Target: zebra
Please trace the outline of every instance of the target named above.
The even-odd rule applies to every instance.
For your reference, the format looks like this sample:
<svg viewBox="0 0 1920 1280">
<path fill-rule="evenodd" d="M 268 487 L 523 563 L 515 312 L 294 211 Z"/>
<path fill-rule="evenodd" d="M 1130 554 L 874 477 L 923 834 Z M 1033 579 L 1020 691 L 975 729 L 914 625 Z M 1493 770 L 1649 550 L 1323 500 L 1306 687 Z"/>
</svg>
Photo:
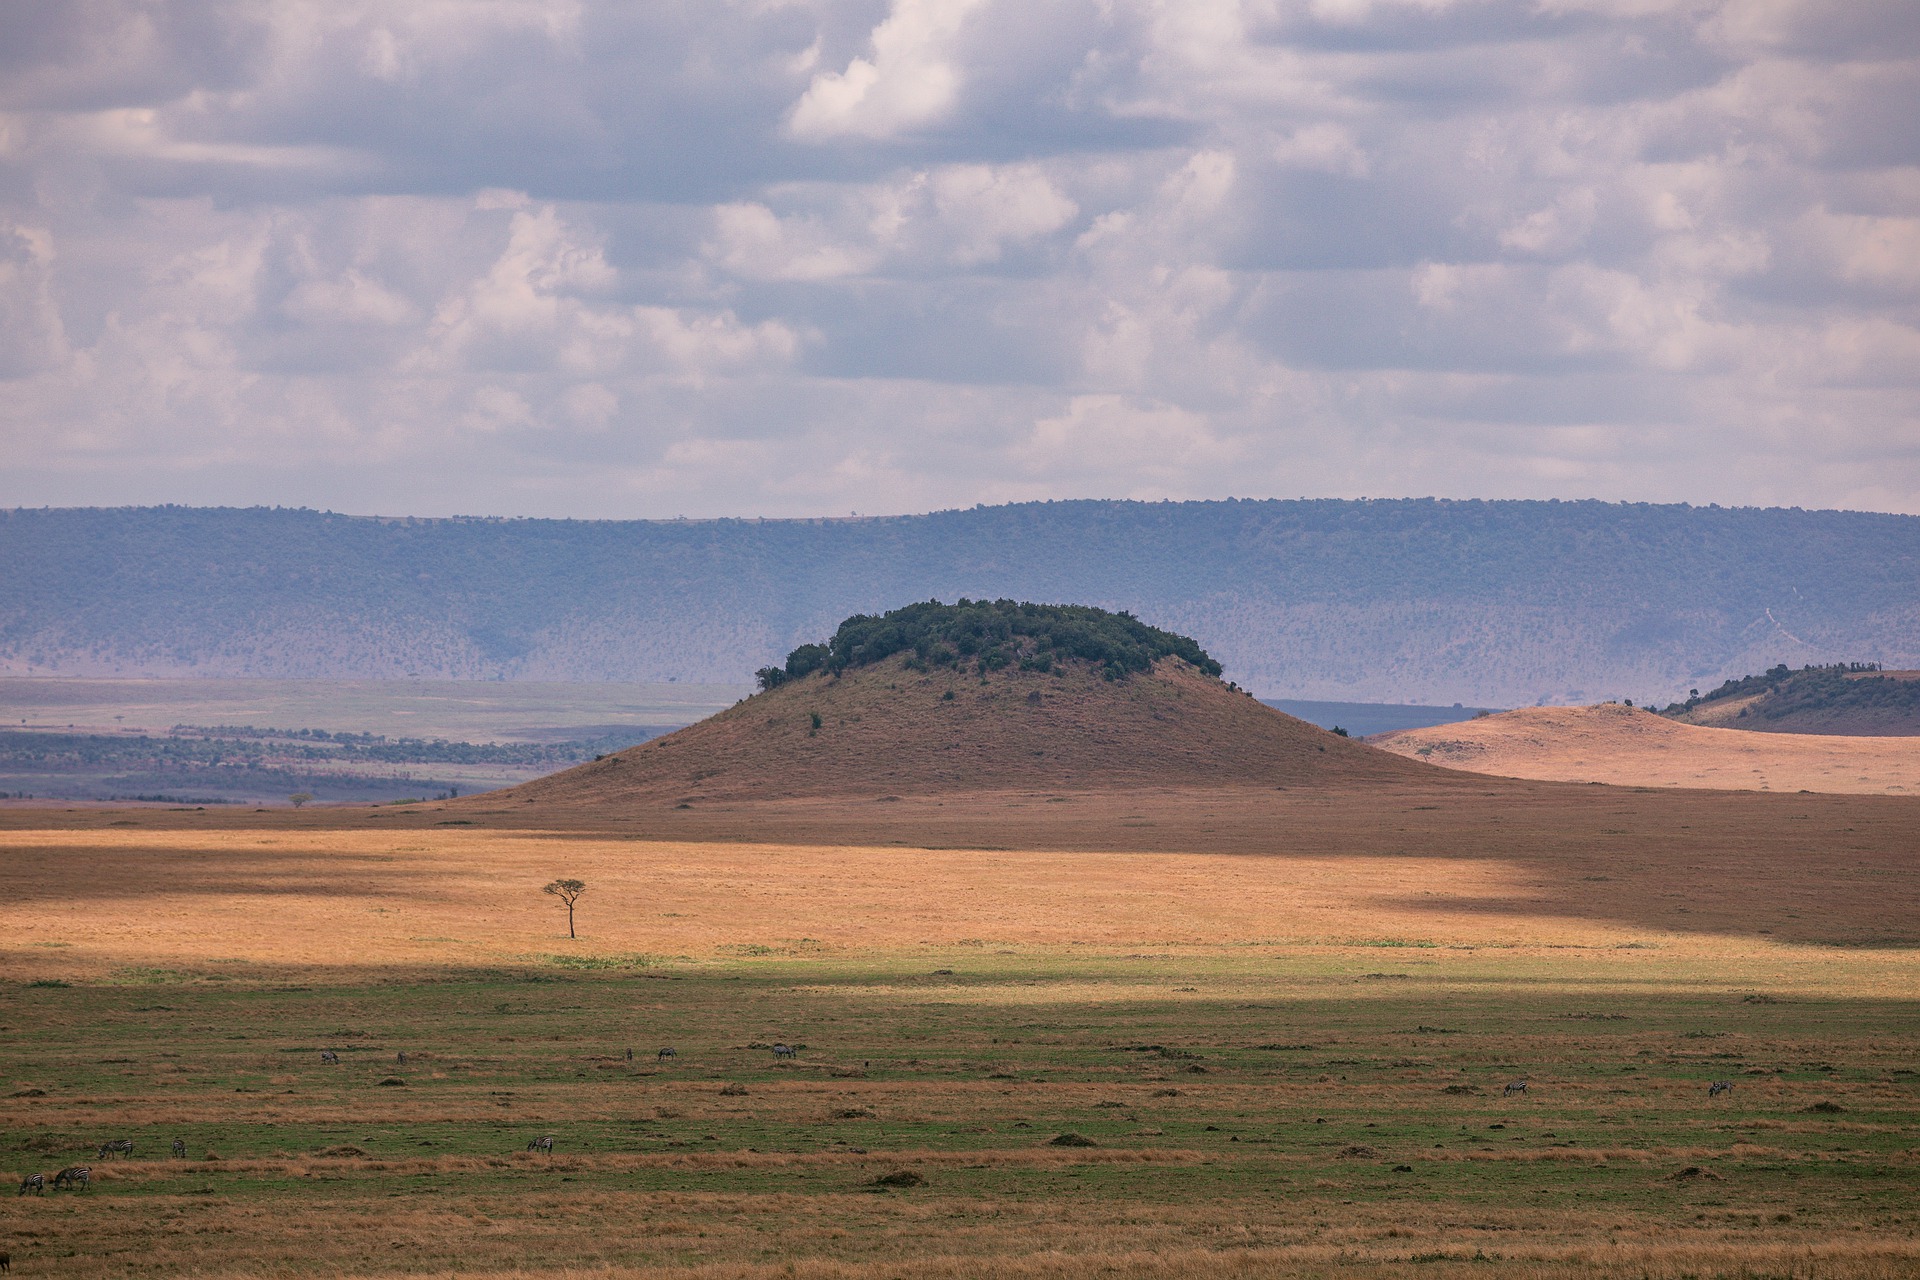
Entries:
<svg viewBox="0 0 1920 1280">
<path fill-rule="evenodd" d="M 797 1056 L 798 1049 L 784 1043 L 778 1043 L 772 1046 L 772 1052 L 776 1058 L 793 1058 Z"/>
<path fill-rule="evenodd" d="M 63 1186 L 72 1189 L 90 1189 L 91 1177 L 91 1168 L 86 1166 L 72 1166 L 61 1170 L 56 1174 L 53 1184 L 57 1190 Z"/>
<path fill-rule="evenodd" d="M 1733 1082 L 1729 1080 L 1720 1080 L 1709 1083 L 1709 1098 L 1713 1097 L 1723 1093 L 1731 1093 L 1733 1086 Z"/>
<path fill-rule="evenodd" d="M 526 1150 L 530 1151 L 540 1151 L 551 1156 L 555 1139 L 551 1136 L 545 1136 L 529 1141 Z"/>
<path fill-rule="evenodd" d="M 329 1049 L 325 1049 L 320 1052 L 320 1059 L 323 1064 L 339 1065 L 340 1061 L 339 1055 L 336 1051 Z"/>
<path fill-rule="evenodd" d="M 186 1158 L 187 1154 L 187 1149 L 183 1139 L 177 1138 L 172 1141 L 171 1147 L 172 1153 L 175 1158 Z"/>
<path fill-rule="evenodd" d="M 131 1140 L 123 1139 L 113 1139 L 100 1144 L 97 1150 L 97 1158 L 105 1159 L 114 1153 L 118 1153 L 130 1159 L 134 1149 L 134 1145 Z"/>
<path fill-rule="evenodd" d="M 1503 1090 L 1503 1096 L 1508 1096 L 1518 1093 L 1525 1094 L 1528 1088 L 1528 1082 L 1525 1078 L 1507 1082 Z"/>
<path fill-rule="evenodd" d="M 659 1049 L 656 1056 L 658 1060 L 664 1060 L 678 1056 L 675 1048 L 668 1046 Z"/>
<path fill-rule="evenodd" d="M 396 1062 L 401 1065 L 405 1065 L 407 1061 L 407 1054 L 403 1051 L 396 1053 Z"/>
<path fill-rule="evenodd" d="M 44 1194 L 45 1188 L 45 1179 L 41 1173 L 36 1172 L 26 1175 L 20 1186 L 18 1194 L 23 1196 L 31 1192 L 35 1194 Z"/>
</svg>

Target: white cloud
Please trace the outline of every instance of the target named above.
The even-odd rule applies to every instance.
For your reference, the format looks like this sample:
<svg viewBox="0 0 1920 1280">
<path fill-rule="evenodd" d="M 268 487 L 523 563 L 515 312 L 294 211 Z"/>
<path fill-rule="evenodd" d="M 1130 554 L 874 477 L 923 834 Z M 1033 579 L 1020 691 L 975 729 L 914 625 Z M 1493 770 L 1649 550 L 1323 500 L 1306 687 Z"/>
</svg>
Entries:
<svg viewBox="0 0 1920 1280">
<path fill-rule="evenodd" d="M 715 210 L 713 232 L 705 246 L 706 257 L 728 274 L 760 281 L 824 281 L 871 274 L 886 269 L 916 271 L 929 264 L 971 268 L 1000 261 L 1008 251 L 1062 229 L 1078 214 L 1078 207 L 1037 164 L 1002 166 L 966 164 L 908 173 L 884 182 L 855 187 L 808 185 L 770 193 L 787 211 L 780 213 L 760 202 L 726 204 Z"/>
<path fill-rule="evenodd" d="M 1920 142 L 1906 121 L 1920 106 L 1920 10 L 1902 0 L 1078 0 L 671 0 L 640 7 L 593 0 L 235 5 L 222 0 L 102 0 L 21 8 L 0 55 L 0 502 L 259 501 L 391 509 L 642 514 L 883 510 L 1038 496 L 1430 492 L 1920 506 Z"/>
<path fill-rule="evenodd" d="M 794 107 L 788 124 L 795 137 L 816 142 L 844 136 L 888 138 L 940 122 L 954 107 L 962 86 L 962 76 L 952 57 L 951 44 L 979 0 L 895 0 L 890 16 L 872 30 L 870 56 L 854 58 L 843 71 L 817 73 Z"/>
</svg>

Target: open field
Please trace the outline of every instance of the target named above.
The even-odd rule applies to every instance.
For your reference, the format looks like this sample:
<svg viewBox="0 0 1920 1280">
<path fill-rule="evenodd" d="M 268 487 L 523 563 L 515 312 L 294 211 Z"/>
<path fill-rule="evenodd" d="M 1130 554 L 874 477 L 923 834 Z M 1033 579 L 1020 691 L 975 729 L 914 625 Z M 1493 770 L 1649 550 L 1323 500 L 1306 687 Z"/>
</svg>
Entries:
<svg viewBox="0 0 1920 1280">
<path fill-rule="evenodd" d="M 1920 795 L 1920 737 L 1763 733 L 1682 723 L 1624 705 L 1602 704 L 1593 706 L 1524 708 L 1462 723 L 1395 732 L 1370 740 L 1384 749 L 1446 767 L 1502 777 L 1639 786 L 1907 795 Z"/>
<path fill-rule="evenodd" d="M 274 813 L 0 813 L 0 1166 L 20 1174 L 92 1164 L 93 1191 L 0 1198 L 0 1241 L 20 1275 L 604 1274 L 677 1277 L 1113 1276 L 1910 1276 L 1920 1269 L 1920 828 L 1911 799 L 1451 784 L 1432 788 L 960 796 L 741 804 L 541 822 L 464 804 Z M 559 874 L 587 880 L 577 941 L 539 885 Z M 93 1143 L 130 1137 L 134 1159 L 97 1159 Z M 904 1170 L 922 1186 L 874 1186 Z M 524 1149 L 551 1133 L 552 1158 Z"/>
</svg>

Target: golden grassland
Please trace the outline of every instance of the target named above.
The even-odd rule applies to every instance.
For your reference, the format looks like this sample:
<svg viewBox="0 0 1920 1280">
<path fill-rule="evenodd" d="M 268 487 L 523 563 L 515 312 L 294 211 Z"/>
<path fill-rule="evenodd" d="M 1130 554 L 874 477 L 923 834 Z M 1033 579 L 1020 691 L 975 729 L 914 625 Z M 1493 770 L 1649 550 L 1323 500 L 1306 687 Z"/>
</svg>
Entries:
<svg viewBox="0 0 1920 1280">
<path fill-rule="evenodd" d="M 0 1243 L 20 1275 L 820 1277 L 1458 1277 L 1909 1276 L 1920 1273 L 1920 801 L 1866 796 L 1733 794 L 1450 780 L 1441 786 L 915 795 L 543 815 L 475 804 L 291 813 L 6 811 L 0 822 L 0 1167 L 16 1176 L 87 1162 L 99 1178 L 92 1192 L 0 1197 Z M 562 874 L 587 880 L 577 940 L 540 885 Z M 93 1143 L 133 1137 L 135 1159 L 97 1159 Z"/>
<path fill-rule="evenodd" d="M 1459 723 L 1382 734 L 1368 741 L 1389 751 L 1446 767 L 1501 777 L 1614 785 L 1920 796 L 1920 738 L 1765 732 L 1676 722 L 1645 710 L 1613 704 L 1526 708 Z"/>
</svg>

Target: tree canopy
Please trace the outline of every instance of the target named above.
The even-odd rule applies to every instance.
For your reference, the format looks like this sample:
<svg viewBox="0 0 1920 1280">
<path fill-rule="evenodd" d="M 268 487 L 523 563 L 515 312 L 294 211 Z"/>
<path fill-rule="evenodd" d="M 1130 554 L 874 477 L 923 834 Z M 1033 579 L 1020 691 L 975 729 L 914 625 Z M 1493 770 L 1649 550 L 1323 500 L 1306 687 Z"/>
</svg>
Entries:
<svg viewBox="0 0 1920 1280">
<path fill-rule="evenodd" d="M 1192 639 L 1147 625 L 1126 612 L 1111 612 L 1091 606 L 1038 604 L 1010 600 L 976 601 L 963 598 L 951 605 L 932 600 L 877 615 L 857 614 L 843 621 L 828 642 L 803 645 L 791 651 L 783 667 L 765 667 L 755 674 L 762 690 L 823 670 L 835 674 L 907 653 L 910 668 L 969 667 L 981 673 L 1015 665 L 1028 670 L 1048 671 L 1059 661 L 1078 660 L 1098 666 L 1109 680 L 1149 670 L 1160 657 L 1178 657 L 1208 675 L 1217 677 L 1223 668 Z"/>
</svg>

